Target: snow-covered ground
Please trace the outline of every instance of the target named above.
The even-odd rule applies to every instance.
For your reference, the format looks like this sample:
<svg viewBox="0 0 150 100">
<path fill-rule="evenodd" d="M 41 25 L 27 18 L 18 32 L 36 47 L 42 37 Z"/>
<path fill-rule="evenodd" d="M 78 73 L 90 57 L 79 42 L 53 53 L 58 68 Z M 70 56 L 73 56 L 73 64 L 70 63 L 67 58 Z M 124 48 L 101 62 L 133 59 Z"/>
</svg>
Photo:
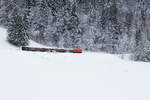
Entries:
<svg viewBox="0 0 150 100">
<path fill-rule="evenodd" d="M 96 53 L 71 54 L 67 53 L 61 54 L 63 53 L 51 53 L 29 52 L 21 51 L 20 49 L 15 47 L 8 44 L 6 40 L 6 30 L 0 27 L 0 88 L 0 100 L 150 100 L 150 63 L 141 63 L 129 61 L 122 60 L 116 56 L 108 54 Z M 32 42 L 31 42 L 31 46 L 41 46 L 37 44 Z"/>
</svg>

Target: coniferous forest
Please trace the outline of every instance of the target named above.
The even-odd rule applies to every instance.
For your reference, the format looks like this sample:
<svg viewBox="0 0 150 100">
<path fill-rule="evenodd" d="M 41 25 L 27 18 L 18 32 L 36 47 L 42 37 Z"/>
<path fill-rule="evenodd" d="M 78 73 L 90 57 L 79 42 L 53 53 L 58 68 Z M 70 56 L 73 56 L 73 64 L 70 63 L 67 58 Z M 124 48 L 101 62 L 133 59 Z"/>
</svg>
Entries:
<svg viewBox="0 0 150 100">
<path fill-rule="evenodd" d="M 96 52 L 103 52 L 115 54 L 131 54 L 133 60 L 137 61 L 141 61 L 150 62 L 150 0 L 0 0 L 0 25 L 8 29 L 8 34 L 8 38 L 7 36 L 8 41 L 14 45 L 19 46 L 24 46 L 28 45 L 29 40 L 32 40 L 44 45 L 61 48 L 80 48 L 84 50 Z"/>
</svg>

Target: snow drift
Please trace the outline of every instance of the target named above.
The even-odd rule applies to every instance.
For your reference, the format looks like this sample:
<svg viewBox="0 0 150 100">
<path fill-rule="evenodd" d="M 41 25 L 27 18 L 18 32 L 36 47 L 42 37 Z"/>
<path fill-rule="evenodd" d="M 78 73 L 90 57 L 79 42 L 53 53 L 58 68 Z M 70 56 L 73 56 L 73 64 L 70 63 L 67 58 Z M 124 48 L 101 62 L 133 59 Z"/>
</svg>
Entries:
<svg viewBox="0 0 150 100">
<path fill-rule="evenodd" d="M 7 33 L 5 29 L 0 28 L 0 62 L 0 100 L 150 100 L 150 82 L 149 78 L 150 74 L 150 63 L 141 63 L 128 61 L 124 61 L 113 55 L 98 53 L 69 54 L 69 53 L 62 54 L 58 53 L 51 53 L 29 52 L 24 52 L 17 48 L 12 46 L 7 43 L 6 38 Z M 31 46 L 41 47 L 39 45 L 31 42 Z"/>
</svg>

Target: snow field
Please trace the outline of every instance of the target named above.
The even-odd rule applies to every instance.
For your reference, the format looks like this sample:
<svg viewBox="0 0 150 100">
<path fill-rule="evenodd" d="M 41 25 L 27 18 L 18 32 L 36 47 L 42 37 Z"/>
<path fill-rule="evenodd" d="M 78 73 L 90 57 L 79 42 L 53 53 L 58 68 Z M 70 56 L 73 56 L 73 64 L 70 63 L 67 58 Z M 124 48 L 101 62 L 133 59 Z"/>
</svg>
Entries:
<svg viewBox="0 0 150 100">
<path fill-rule="evenodd" d="M 150 63 L 146 63 L 134 62 L 126 60 L 122 60 L 114 55 L 99 53 L 89 53 L 87 52 L 82 54 L 60 53 L 51 53 L 29 52 L 21 51 L 20 49 L 10 45 L 6 42 L 6 30 L 0 27 L 0 45 L 1 43 L 0 50 L 0 100 L 150 100 L 150 78 L 149 80 L 150 72 Z M 30 46 L 41 46 L 33 42 L 32 41 Z"/>
</svg>

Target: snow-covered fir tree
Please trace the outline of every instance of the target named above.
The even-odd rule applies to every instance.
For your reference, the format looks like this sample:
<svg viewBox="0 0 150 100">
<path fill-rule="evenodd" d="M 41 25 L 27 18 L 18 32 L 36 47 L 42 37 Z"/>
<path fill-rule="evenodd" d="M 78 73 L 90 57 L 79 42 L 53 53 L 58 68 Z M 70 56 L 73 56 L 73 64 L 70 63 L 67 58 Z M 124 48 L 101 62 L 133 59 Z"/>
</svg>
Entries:
<svg viewBox="0 0 150 100">
<path fill-rule="evenodd" d="M 24 18 L 18 14 L 18 10 L 16 9 L 14 9 L 13 13 L 11 15 L 11 19 L 8 25 L 8 37 L 7 37 L 9 42 L 12 44 L 16 45 L 17 46 L 24 46 L 28 45 L 28 32 L 27 34 L 28 30 L 27 32 L 28 29 L 27 24 L 25 20 L 26 20 L 28 19 Z"/>
</svg>

